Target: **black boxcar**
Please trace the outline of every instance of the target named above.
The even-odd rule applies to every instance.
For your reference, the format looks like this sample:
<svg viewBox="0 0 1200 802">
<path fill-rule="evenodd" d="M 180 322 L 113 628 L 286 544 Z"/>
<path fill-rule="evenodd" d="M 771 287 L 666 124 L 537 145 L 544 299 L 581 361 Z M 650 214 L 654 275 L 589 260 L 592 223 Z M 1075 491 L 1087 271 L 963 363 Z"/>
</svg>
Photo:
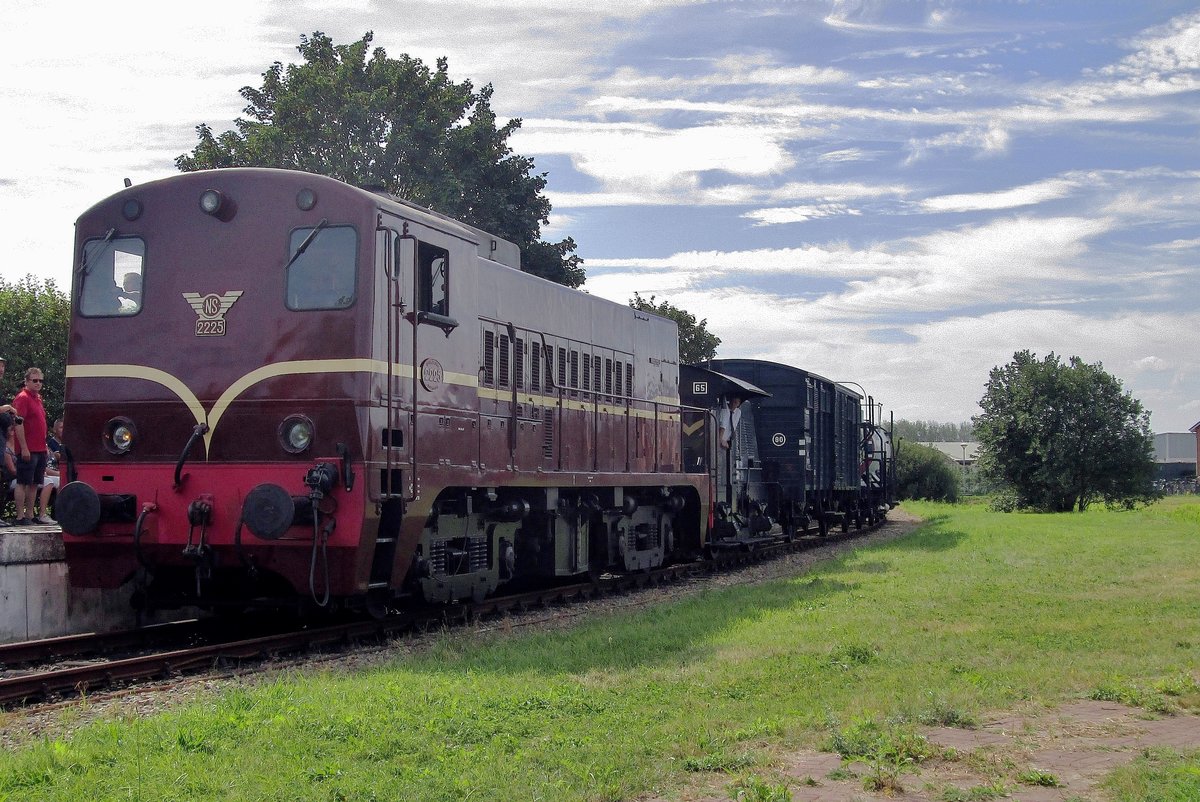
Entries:
<svg viewBox="0 0 1200 802">
<path fill-rule="evenodd" d="M 881 516 L 876 505 L 868 498 L 869 476 L 880 471 L 870 460 L 882 458 L 883 446 L 875 444 L 887 433 L 863 417 L 863 396 L 850 388 L 810 372 L 779 363 L 748 359 L 716 359 L 707 364 L 712 371 L 759 390 L 757 395 L 728 385 L 720 402 L 725 404 L 731 394 L 745 399 L 736 436 L 736 447 L 729 450 L 731 470 L 716 473 L 717 495 L 711 543 L 779 535 L 790 537 L 803 533 L 814 523 L 822 535 L 832 526 L 862 525 Z M 712 401 L 695 395 L 688 383 L 700 375 L 689 365 L 682 376 L 684 403 L 699 405 Z"/>
</svg>

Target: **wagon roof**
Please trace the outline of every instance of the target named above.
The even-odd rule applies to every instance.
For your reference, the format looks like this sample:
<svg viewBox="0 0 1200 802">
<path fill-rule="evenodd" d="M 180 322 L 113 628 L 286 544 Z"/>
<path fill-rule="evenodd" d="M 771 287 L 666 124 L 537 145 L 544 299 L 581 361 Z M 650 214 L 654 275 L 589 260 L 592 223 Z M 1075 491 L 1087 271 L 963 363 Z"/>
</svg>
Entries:
<svg viewBox="0 0 1200 802">
<path fill-rule="evenodd" d="M 771 397 L 771 393 L 765 391 L 751 383 L 736 377 L 696 365 L 684 365 L 686 370 L 695 374 L 688 379 L 697 378 L 706 379 L 713 388 L 709 393 L 721 396 L 739 394 L 748 399 L 757 397 L 762 398 Z"/>
</svg>

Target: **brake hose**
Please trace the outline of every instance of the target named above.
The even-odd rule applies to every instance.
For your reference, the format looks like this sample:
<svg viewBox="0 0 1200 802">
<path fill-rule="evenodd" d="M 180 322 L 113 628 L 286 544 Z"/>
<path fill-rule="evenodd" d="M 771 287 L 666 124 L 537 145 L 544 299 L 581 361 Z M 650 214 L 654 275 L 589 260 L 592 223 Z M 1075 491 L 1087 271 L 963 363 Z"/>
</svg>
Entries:
<svg viewBox="0 0 1200 802">
<path fill-rule="evenodd" d="M 309 586 L 311 595 L 314 601 L 318 606 L 323 608 L 328 605 L 331 591 L 331 584 L 328 565 L 327 546 L 328 538 L 336 526 L 336 519 L 330 516 L 323 533 L 319 524 L 320 513 L 314 502 L 313 517 L 313 545 L 310 566 Z M 318 547 L 320 550 L 322 559 L 325 589 L 323 599 L 318 599 L 315 588 Z"/>
</svg>

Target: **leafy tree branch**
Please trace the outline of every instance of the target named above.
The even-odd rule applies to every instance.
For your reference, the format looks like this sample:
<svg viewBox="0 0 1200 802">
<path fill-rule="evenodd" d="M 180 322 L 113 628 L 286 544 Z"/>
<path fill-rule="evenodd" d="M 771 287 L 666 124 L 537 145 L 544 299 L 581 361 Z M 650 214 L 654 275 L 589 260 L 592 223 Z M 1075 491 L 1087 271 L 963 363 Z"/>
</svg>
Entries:
<svg viewBox="0 0 1200 802">
<path fill-rule="evenodd" d="M 405 54 L 392 59 L 382 47 L 371 50 L 371 31 L 354 43 L 339 45 L 320 31 L 302 37 L 298 48 L 304 62 L 285 66 L 277 61 L 262 74 L 262 85 L 239 90 L 247 104 L 234 129 L 216 135 L 206 122 L 197 126 L 198 143 L 190 153 L 178 156 L 176 166 L 183 171 L 249 166 L 295 169 L 327 175 L 355 185 L 377 187 L 515 242 L 522 249 L 524 270 L 568 286 L 579 287 L 586 277 L 571 237 L 554 243 L 541 241 L 541 225 L 548 223 L 551 204 L 544 194 L 547 173 L 536 173 L 534 159 L 514 153 L 507 142 L 522 120 L 512 119 L 500 125 L 491 106 L 492 85 L 476 89 L 470 81 L 457 83 L 449 77 L 447 59 L 439 58 L 434 68 Z"/>
</svg>

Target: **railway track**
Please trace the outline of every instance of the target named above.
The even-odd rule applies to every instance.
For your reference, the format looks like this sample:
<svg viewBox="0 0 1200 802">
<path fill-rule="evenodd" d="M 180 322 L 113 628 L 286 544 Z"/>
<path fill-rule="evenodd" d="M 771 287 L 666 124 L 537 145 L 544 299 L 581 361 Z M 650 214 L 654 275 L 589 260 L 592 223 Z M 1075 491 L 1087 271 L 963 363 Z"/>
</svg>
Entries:
<svg viewBox="0 0 1200 802">
<path fill-rule="evenodd" d="M 480 619 L 558 605 L 675 582 L 699 574 L 724 571 L 822 545 L 843 541 L 874 530 L 866 529 L 821 538 L 812 536 L 749 550 L 719 551 L 710 559 L 653 570 L 491 598 L 481 602 L 419 608 L 369 620 L 359 619 L 322 625 L 273 629 L 264 621 L 240 624 L 238 633 L 224 632 L 218 619 L 200 619 L 109 633 L 93 633 L 0 645 L 0 706 L 12 708 L 65 695 L 86 693 L 284 655 L 323 650 L 330 651 Z"/>
</svg>

